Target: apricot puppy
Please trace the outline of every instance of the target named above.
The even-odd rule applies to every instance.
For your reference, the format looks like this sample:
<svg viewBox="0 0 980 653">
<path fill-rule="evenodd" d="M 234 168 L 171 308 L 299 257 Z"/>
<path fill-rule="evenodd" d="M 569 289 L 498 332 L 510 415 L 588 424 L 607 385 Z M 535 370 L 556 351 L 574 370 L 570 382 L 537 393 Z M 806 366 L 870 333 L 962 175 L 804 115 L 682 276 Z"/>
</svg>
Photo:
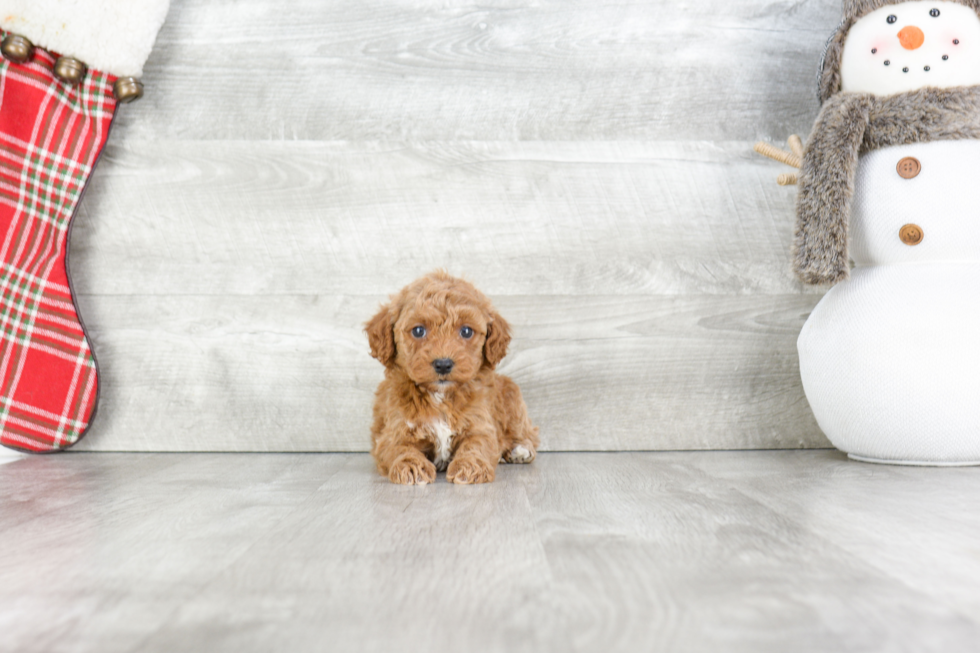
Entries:
<svg viewBox="0 0 980 653">
<path fill-rule="evenodd" d="M 395 483 L 423 485 L 435 481 L 437 471 L 446 471 L 448 480 L 459 485 L 492 482 L 498 462 L 532 463 L 539 443 L 537 428 L 531 423 L 519 387 L 512 380 L 493 371 L 505 354 L 510 340 L 510 327 L 481 292 L 468 282 L 438 271 L 412 282 L 391 299 L 366 326 L 372 355 L 386 366 L 385 377 L 377 389 L 372 430 L 372 453 L 380 473 Z"/>
</svg>

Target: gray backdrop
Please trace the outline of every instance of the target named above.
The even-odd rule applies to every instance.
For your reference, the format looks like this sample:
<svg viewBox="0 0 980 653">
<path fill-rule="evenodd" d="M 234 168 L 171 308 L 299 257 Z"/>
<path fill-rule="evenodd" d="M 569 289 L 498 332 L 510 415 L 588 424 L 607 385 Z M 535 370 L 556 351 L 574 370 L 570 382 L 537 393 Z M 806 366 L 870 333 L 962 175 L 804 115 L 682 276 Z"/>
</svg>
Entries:
<svg viewBox="0 0 980 653">
<path fill-rule="evenodd" d="M 815 75 L 825 42 L 839 20 L 836 0 L 732 0 L 609 2 L 590 0 L 289 0 L 175 0 L 145 73 L 146 98 L 123 108 L 73 229 L 71 259 L 72 277 L 103 375 L 98 421 L 79 450 L 367 450 L 372 396 L 383 370 L 369 355 L 362 326 L 389 293 L 437 266 L 468 277 L 490 295 L 515 328 L 515 342 L 501 369 L 520 383 L 547 450 L 792 448 L 828 446 L 810 412 L 799 381 L 795 337 L 822 292 L 800 286 L 789 272 L 794 190 L 776 186 L 775 176 L 789 169 L 751 153 L 757 138 L 780 144 L 794 131 L 806 135 L 816 115 Z"/>
</svg>

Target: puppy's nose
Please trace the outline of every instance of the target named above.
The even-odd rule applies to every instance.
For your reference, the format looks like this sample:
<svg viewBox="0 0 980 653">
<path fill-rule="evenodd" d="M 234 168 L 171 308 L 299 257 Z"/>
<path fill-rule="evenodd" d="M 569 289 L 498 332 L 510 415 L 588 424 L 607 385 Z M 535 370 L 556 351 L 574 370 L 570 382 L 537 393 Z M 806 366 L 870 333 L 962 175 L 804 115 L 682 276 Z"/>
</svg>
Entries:
<svg viewBox="0 0 980 653">
<path fill-rule="evenodd" d="M 454 361 L 449 358 L 441 358 L 433 361 L 432 364 L 436 372 L 441 375 L 445 375 L 450 373 L 454 366 Z"/>
</svg>

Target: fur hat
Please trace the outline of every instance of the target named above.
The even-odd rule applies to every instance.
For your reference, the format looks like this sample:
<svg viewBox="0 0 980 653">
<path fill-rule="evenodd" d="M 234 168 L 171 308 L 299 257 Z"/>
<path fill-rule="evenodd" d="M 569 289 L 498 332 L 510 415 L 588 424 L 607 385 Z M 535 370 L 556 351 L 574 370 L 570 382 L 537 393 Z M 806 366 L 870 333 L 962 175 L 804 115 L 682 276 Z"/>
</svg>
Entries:
<svg viewBox="0 0 980 653">
<path fill-rule="evenodd" d="M 901 4 L 909 0 L 843 0 L 843 14 L 842 21 L 837 31 L 829 41 L 821 64 L 819 80 L 818 97 L 821 105 L 841 89 L 841 80 L 840 69 L 844 43 L 851 27 L 861 18 L 871 12 L 888 5 Z M 944 0 L 965 5 L 980 14 L 980 0 Z"/>
</svg>

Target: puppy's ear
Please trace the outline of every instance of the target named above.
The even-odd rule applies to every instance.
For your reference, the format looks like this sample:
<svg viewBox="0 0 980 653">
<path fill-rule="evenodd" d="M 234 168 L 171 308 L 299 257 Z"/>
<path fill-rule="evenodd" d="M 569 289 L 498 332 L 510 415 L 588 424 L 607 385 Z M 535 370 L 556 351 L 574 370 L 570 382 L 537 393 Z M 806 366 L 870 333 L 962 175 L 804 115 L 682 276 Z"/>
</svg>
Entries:
<svg viewBox="0 0 980 653">
<path fill-rule="evenodd" d="M 487 330 L 488 331 L 484 347 L 484 358 L 488 366 L 491 370 L 495 368 L 500 361 L 505 357 L 511 339 L 510 326 L 497 312 L 491 312 Z"/>
<path fill-rule="evenodd" d="M 369 341 L 372 356 L 381 362 L 386 367 L 393 367 L 396 355 L 393 326 L 395 316 L 392 306 L 388 304 L 381 307 L 379 311 L 365 326 Z"/>
</svg>

